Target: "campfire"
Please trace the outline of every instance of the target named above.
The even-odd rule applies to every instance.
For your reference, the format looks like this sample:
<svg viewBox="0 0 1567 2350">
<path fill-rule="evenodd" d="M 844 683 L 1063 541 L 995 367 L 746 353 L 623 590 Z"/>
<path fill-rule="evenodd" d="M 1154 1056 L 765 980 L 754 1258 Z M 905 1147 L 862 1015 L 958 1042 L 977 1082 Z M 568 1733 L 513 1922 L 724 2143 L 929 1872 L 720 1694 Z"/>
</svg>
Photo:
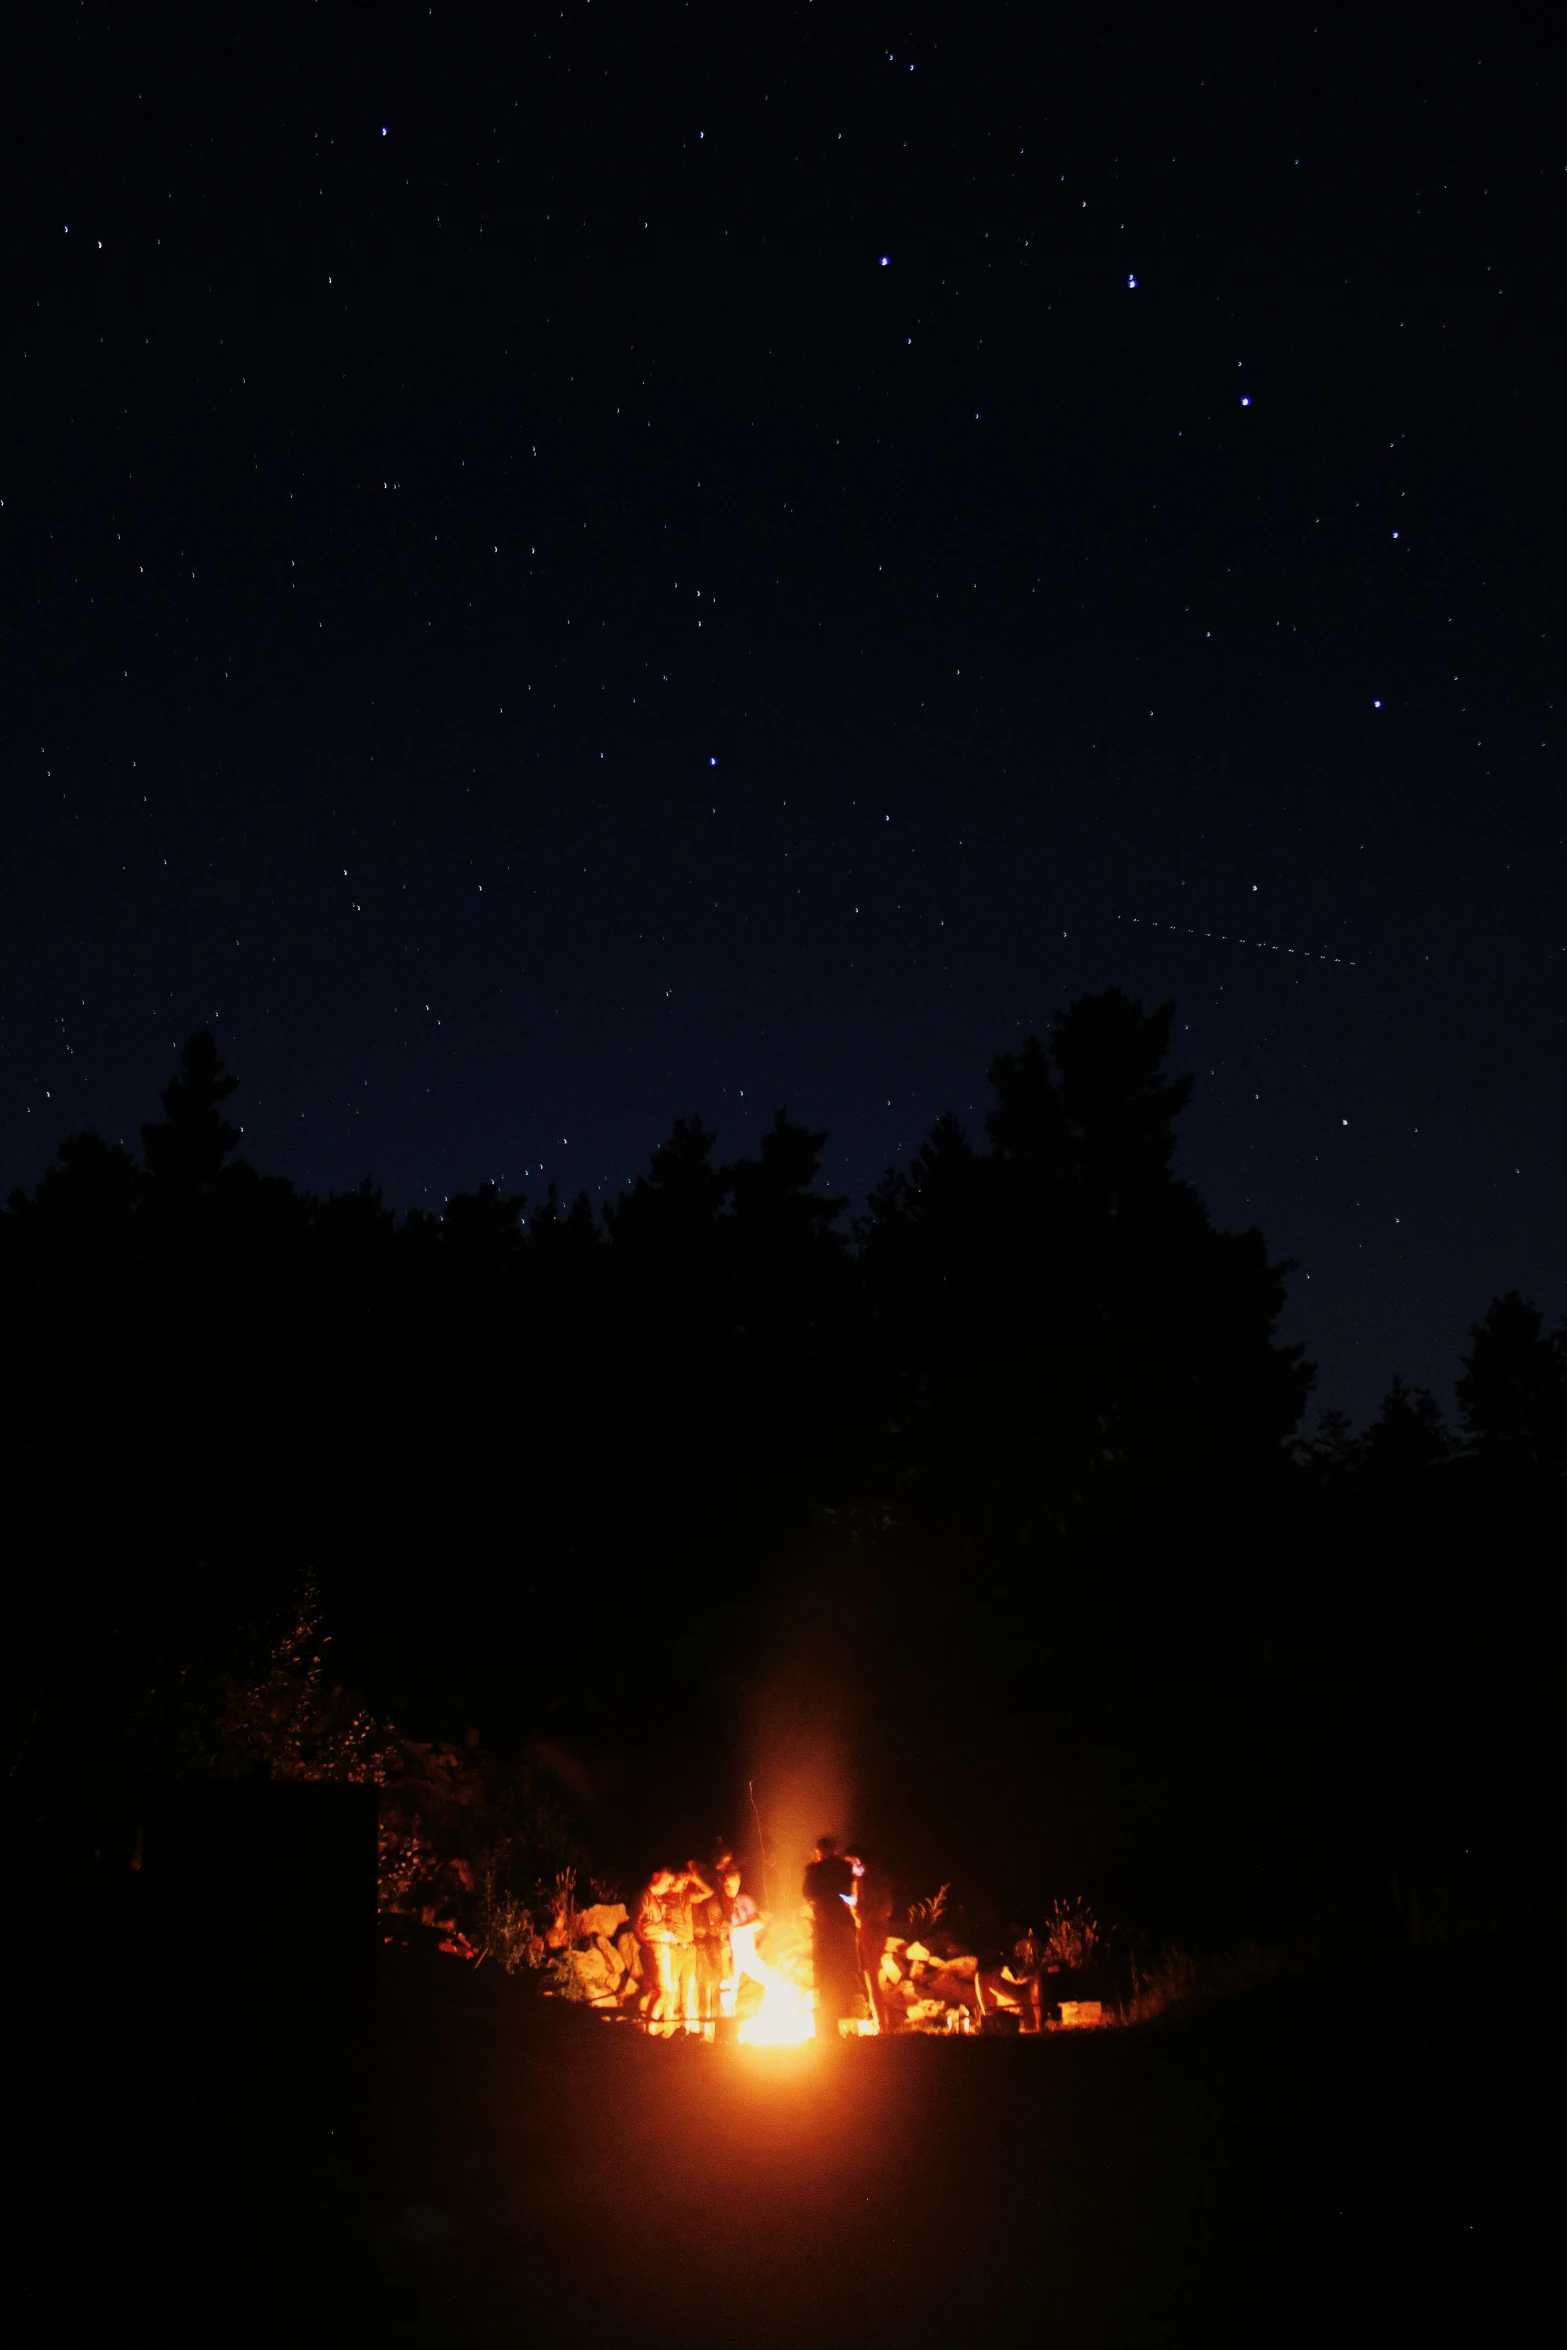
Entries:
<svg viewBox="0 0 1567 2350">
<path fill-rule="evenodd" d="M 965 1950 L 946 1922 L 944 1888 L 903 1920 L 910 1930 L 864 1936 L 860 1955 L 874 1959 L 852 2013 L 838 2025 L 845 2037 L 897 2034 L 1033 2033 L 1102 2022 L 1102 2002 L 1066 1995 L 1082 1988 L 1100 1940 L 1098 1926 L 1083 1902 L 1055 1903 L 1042 1933 L 1027 1932 L 1002 1954 Z M 759 2048 L 797 2046 L 818 2038 L 810 1911 L 804 1904 L 770 1914 L 756 1936 L 754 1970 L 728 1963 L 714 2013 L 704 2015 L 694 2002 L 654 2017 L 655 1991 L 648 1950 L 638 1939 L 635 1916 L 624 1902 L 598 1902 L 579 1910 L 564 1883 L 544 1940 L 550 1951 L 545 1989 L 660 2037 L 693 2034 Z"/>
<path fill-rule="evenodd" d="M 796 2046 L 815 2037 L 814 1993 L 780 1976 L 764 1987 L 756 2013 L 737 2021 L 736 2039 L 748 2046 Z"/>
</svg>

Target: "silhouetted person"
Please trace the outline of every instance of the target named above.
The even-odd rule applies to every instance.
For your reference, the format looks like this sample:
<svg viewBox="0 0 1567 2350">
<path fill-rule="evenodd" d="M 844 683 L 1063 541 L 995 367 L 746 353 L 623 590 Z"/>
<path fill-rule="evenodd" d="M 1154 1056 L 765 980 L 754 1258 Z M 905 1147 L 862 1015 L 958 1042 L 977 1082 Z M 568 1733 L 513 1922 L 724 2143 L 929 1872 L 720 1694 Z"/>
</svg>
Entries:
<svg viewBox="0 0 1567 2350">
<path fill-rule="evenodd" d="M 893 1891 L 890 1878 L 874 1859 L 862 1865 L 856 1899 L 859 1945 L 859 1964 L 868 1989 L 872 2010 L 880 2030 L 891 2029 L 893 2017 L 881 1979 L 881 1966 L 893 1914 Z"/>
<path fill-rule="evenodd" d="M 840 1853 L 835 1837 L 819 1837 L 814 1857 L 804 1873 L 803 1892 L 811 1911 L 813 1972 L 818 2040 L 836 2040 L 838 2022 L 851 2014 L 861 1981 L 855 1912 L 852 1903 L 857 1881 L 850 1861 Z"/>
</svg>

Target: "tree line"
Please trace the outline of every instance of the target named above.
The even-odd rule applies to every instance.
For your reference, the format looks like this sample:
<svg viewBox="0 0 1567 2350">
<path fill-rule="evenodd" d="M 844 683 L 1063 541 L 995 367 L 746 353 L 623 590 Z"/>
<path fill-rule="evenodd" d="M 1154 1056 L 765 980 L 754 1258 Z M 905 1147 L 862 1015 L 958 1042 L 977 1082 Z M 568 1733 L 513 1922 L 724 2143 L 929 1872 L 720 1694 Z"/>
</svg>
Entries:
<svg viewBox="0 0 1567 2350">
<path fill-rule="evenodd" d="M 106 1719 L 317 1577 L 358 1675 L 407 1716 L 456 1726 L 475 1712 L 659 1749 L 675 1781 L 721 1686 L 753 1669 L 780 1591 L 811 1587 L 886 1708 L 880 1750 L 898 1752 L 920 1705 L 1016 1762 L 1014 1733 L 1071 1652 L 1075 1687 L 1139 1685 L 1147 1657 L 1226 1625 L 1322 1620 L 1352 1582 L 1404 1609 L 1415 1586 L 1448 1588 L 1484 1525 L 1537 1552 L 1567 1467 L 1567 1333 L 1515 1294 L 1497 1300 L 1471 1334 L 1451 1433 L 1433 1399 L 1398 1382 L 1364 1431 L 1329 1413 L 1302 1437 L 1313 1369 L 1278 1333 L 1288 1278 L 1258 1232 L 1220 1231 L 1173 1159 L 1192 1080 L 1168 1070 L 1174 1006 L 1148 1010 L 1115 989 L 1080 999 L 989 1069 L 991 1104 L 978 1138 L 948 1115 L 855 1216 L 820 1184 L 825 1137 L 780 1111 L 753 1151 L 727 1160 L 699 1116 L 679 1117 L 636 1181 L 605 1207 L 476 1190 L 398 1217 L 373 1183 L 321 1199 L 245 1163 L 228 1109 L 237 1086 L 206 1031 L 190 1037 L 136 1155 L 91 1133 L 68 1137 L 45 1176 L 0 1213 L 8 1514 L 22 1671 L 11 1694 L 12 1739 L 61 1655 L 91 1656 Z"/>
</svg>

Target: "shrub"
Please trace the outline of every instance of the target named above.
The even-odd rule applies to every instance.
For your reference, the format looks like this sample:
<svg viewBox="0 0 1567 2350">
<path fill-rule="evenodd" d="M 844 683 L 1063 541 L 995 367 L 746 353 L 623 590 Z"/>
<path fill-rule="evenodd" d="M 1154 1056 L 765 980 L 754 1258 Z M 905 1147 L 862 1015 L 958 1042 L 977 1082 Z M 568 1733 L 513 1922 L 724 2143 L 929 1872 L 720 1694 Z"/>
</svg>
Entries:
<svg viewBox="0 0 1567 2350">
<path fill-rule="evenodd" d="M 1055 1900 L 1046 1918 L 1042 1941 L 1043 1956 L 1047 1967 L 1074 1972 L 1081 1971 L 1090 1965 L 1103 1939 L 1098 1920 L 1083 1898 L 1079 1896 L 1069 1901 Z"/>
</svg>

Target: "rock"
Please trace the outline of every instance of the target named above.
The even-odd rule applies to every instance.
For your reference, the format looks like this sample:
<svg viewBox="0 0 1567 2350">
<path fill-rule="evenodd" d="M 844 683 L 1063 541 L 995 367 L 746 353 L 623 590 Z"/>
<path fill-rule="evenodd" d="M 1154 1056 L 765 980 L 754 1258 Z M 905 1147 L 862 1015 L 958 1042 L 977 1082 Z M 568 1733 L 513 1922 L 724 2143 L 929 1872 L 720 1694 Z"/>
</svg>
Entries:
<svg viewBox="0 0 1567 2350">
<path fill-rule="evenodd" d="M 599 1903 L 577 1912 L 576 1931 L 579 1938 L 603 1936 L 611 1941 L 628 1921 L 628 1911 L 625 1903 Z"/>
<path fill-rule="evenodd" d="M 618 1957 L 608 1946 L 595 1942 L 583 1948 L 573 1948 L 562 1953 L 551 1963 L 550 1978 L 558 1994 L 567 1998 L 598 2003 L 617 1999 L 624 1972 Z"/>
</svg>

